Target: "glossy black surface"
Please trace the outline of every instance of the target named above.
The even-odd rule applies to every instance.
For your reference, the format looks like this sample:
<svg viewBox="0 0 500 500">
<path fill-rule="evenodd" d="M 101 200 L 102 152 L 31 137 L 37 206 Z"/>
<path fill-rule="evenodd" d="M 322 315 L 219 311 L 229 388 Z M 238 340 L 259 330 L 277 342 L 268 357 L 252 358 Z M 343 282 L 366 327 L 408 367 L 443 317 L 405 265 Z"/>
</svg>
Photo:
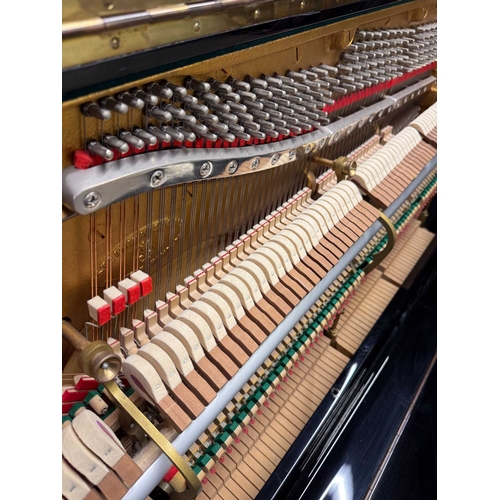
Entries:
<svg viewBox="0 0 500 500">
<path fill-rule="evenodd" d="M 430 499 L 435 497 L 436 465 L 436 435 L 435 372 L 432 368 L 436 352 L 436 277 L 437 255 L 434 246 L 424 255 L 407 282 L 398 292 L 343 373 L 261 491 L 256 500 L 279 499 L 313 499 L 359 500 L 367 498 L 378 499 Z M 435 226 L 435 217 L 430 217 L 429 226 Z M 383 472 L 376 477 L 382 464 Z M 406 426 L 400 428 L 406 418 Z"/>
<path fill-rule="evenodd" d="M 88 64 L 63 70 L 62 79 L 63 102 L 89 93 L 94 92 L 190 64 L 226 53 L 237 51 L 272 40 L 329 24 L 361 13 L 379 9 L 389 4 L 404 3 L 410 0 L 399 1 L 395 0 L 361 0 L 347 6 L 305 14 L 212 36 L 165 46 L 150 50 Z"/>
</svg>

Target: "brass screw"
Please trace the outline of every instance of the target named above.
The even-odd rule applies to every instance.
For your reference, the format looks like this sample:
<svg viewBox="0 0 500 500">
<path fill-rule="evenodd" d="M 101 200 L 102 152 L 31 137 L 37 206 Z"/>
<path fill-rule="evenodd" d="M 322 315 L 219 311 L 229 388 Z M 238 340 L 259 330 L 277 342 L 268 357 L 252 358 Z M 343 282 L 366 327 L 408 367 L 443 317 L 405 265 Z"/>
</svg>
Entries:
<svg viewBox="0 0 500 500">
<path fill-rule="evenodd" d="M 304 9 L 306 4 L 305 0 L 302 0 L 300 4 L 300 8 L 303 9 Z"/>
<path fill-rule="evenodd" d="M 120 45 L 120 39 L 117 37 L 113 37 L 110 42 L 112 48 L 114 49 L 118 49 Z"/>
<path fill-rule="evenodd" d="M 196 32 L 200 31 L 201 27 L 201 23 L 198 21 L 197 20 L 194 24 L 193 28 L 195 32 Z"/>
<path fill-rule="evenodd" d="M 254 12 L 254 18 L 257 19 L 260 17 L 260 10 L 258 9 L 257 8 Z"/>
</svg>

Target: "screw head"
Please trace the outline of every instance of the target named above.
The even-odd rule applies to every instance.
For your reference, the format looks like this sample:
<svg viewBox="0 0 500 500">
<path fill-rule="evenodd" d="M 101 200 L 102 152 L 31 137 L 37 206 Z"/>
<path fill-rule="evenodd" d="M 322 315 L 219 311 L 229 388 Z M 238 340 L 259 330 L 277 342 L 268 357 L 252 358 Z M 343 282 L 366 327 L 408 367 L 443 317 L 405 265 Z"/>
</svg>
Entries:
<svg viewBox="0 0 500 500">
<path fill-rule="evenodd" d="M 120 39 L 117 37 L 113 37 L 110 42 L 111 48 L 114 49 L 118 49 L 120 45 Z"/>
<path fill-rule="evenodd" d="M 237 171 L 238 167 L 238 162 L 235 160 L 233 160 L 229 162 L 227 166 L 227 170 L 230 175 L 234 174 Z"/>
<path fill-rule="evenodd" d="M 89 193 L 85 196 L 83 202 L 84 200 L 85 207 L 88 209 L 93 209 L 98 207 L 101 202 L 101 197 L 100 193 L 94 191 Z"/>
<path fill-rule="evenodd" d="M 305 154 L 309 154 L 311 152 L 312 148 L 310 144 L 306 145 L 304 150 Z"/>
<path fill-rule="evenodd" d="M 202 164 L 200 168 L 200 176 L 203 178 L 207 177 L 211 174 L 212 170 L 213 167 L 211 162 L 206 162 Z"/>
<path fill-rule="evenodd" d="M 358 128 L 360 128 L 364 125 L 364 121 L 363 119 L 359 121 L 358 124 Z"/>
<path fill-rule="evenodd" d="M 352 130 L 352 126 L 350 124 L 347 128 L 346 133 L 349 134 L 350 134 Z"/>
<path fill-rule="evenodd" d="M 196 32 L 200 31 L 201 27 L 201 23 L 198 21 L 196 21 L 193 26 L 194 31 Z"/>
<path fill-rule="evenodd" d="M 157 187 L 161 185 L 164 181 L 164 175 L 163 171 L 158 170 L 153 173 L 151 177 L 151 186 L 153 187 Z"/>
<path fill-rule="evenodd" d="M 340 134 L 341 133 L 337 132 L 333 135 L 332 140 L 332 142 L 337 142 L 339 138 Z"/>
<path fill-rule="evenodd" d="M 296 151 L 294 150 L 290 150 L 288 156 L 289 156 L 289 160 L 293 160 L 294 159 L 296 155 Z"/>
<path fill-rule="evenodd" d="M 135 428 L 135 423 L 133 422 L 129 424 L 129 428 L 131 429 Z"/>
<path fill-rule="evenodd" d="M 257 8 L 254 12 L 254 19 L 258 19 L 260 16 L 260 10 L 258 9 Z"/>
<path fill-rule="evenodd" d="M 304 9 L 306 4 L 305 0 L 302 0 L 300 4 L 300 8 L 303 9 Z"/>
<path fill-rule="evenodd" d="M 279 153 L 275 153 L 271 158 L 271 165 L 275 165 L 278 161 L 280 157 L 280 155 Z"/>
<path fill-rule="evenodd" d="M 322 138 L 319 143 L 319 148 L 323 148 L 324 147 L 326 142 L 326 138 Z"/>
<path fill-rule="evenodd" d="M 387 110 L 387 112 L 391 112 L 393 108 L 391 107 L 393 106 L 389 106 Z"/>
<path fill-rule="evenodd" d="M 382 118 L 383 112 L 383 110 L 381 110 L 378 114 L 379 119 L 381 116 Z"/>
<path fill-rule="evenodd" d="M 260 159 L 258 158 L 254 158 L 251 163 L 251 169 L 254 170 L 260 165 Z"/>
</svg>

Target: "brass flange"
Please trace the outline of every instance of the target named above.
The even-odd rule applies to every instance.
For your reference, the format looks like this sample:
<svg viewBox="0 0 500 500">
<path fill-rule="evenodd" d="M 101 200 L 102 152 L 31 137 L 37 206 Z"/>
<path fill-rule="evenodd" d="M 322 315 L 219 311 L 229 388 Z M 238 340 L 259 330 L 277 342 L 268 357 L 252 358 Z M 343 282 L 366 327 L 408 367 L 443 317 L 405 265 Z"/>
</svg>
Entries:
<svg viewBox="0 0 500 500">
<path fill-rule="evenodd" d="M 354 175 L 356 171 L 357 167 L 357 162 L 348 158 L 344 156 L 333 160 L 315 156 L 312 159 L 313 162 L 327 166 L 333 170 L 334 170 L 337 178 L 337 182 L 340 182 L 341 180 L 348 179 Z"/>
<path fill-rule="evenodd" d="M 84 372 L 88 375 L 92 377 L 100 383 L 104 383 L 114 379 L 121 370 L 122 361 L 119 355 L 115 354 L 110 346 L 105 342 L 101 340 L 90 342 L 82 335 L 69 323 L 63 320 L 62 323 L 62 337 L 72 345 L 79 354 L 79 361 Z"/>
</svg>

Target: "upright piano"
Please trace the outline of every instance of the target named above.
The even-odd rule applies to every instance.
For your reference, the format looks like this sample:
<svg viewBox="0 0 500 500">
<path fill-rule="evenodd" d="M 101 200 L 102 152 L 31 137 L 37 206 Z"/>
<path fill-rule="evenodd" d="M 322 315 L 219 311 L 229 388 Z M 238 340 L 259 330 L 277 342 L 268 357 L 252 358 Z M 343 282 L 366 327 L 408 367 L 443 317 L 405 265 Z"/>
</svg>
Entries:
<svg viewBox="0 0 500 500">
<path fill-rule="evenodd" d="M 435 483 L 437 92 L 437 3 L 427 0 L 216 0 L 180 3 L 172 0 L 105 0 L 101 2 L 63 0 L 62 140 L 62 497 L 68 500 L 156 500 L 183 498 L 210 500 L 325 499 L 344 500 L 434 498 Z"/>
</svg>

